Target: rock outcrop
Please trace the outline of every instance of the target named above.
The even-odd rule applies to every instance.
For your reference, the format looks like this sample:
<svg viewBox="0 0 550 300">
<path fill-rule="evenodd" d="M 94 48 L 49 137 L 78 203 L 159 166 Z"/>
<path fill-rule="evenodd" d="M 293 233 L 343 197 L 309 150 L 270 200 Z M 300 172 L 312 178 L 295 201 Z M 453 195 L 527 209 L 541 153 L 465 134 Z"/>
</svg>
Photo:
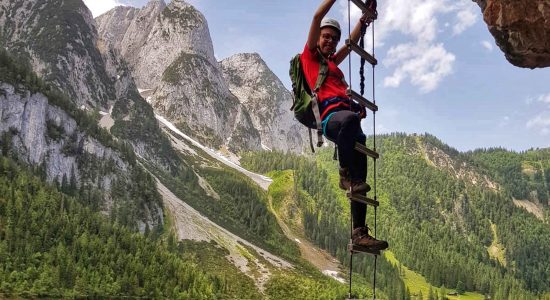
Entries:
<svg viewBox="0 0 550 300">
<path fill-rule="evenodd" d="M 288 94 L 279 89 L 283 88 L 276 76 L 262 77 L 260 86 L 255 87 L 267 96 L 255 96 L 255 100 L 234 95 L 235 92 L 252 91 L 252 86 L 236 86 L 237 80 L 224 75 L 222 68 L 215 57 L 207 22 L 203 15 L 192 6 L 181 0 L 175 0 L 166 5 L 163 0 L 152 0 L 144 8 L 118 7 L 96 18 L 99 34 L 102 39 L 119 51 L 127 62 L 139 88 L 148 91 L 148 100 L 157 113 L 165 117 L 190 136 L 213 148 L 227 148 L 233 152 L 266 148 L 284 151 L 302 151 L 302 139 L 287 121 L 288 113 L 284 114 L 279 108 L 290 106 Z M 272 108 L 272 113 L 283 117 L 283 120 L 276 120 L 265 128 L 267 122 L 260 122 L 267 114 L 258 114 L 258 107 L 265 105 L 268 100 L 274 102 L 265 106 Z M 258 79 L 248 78 L 246 82 L 260 83 Z M 263 69 L 270 73 L 264 62 Z M 268 116 L 270 120 L 274 120 L 275 116 Z M 263 101 L 255 104 L 256 100 Z M 247 68 L 252 69 L 255 65 Z"/>
<path fill-rule="evenodd" d="M 263 148 L 285 150 L 299 152 L 303 150 L 302 146 L 305 142 L 303 137 L 305 132 L 304 127 L 295 120 L 290 109 L 292 102 L 292 95 L 266 64 L 257 53 L 251 54 L 237 54 L 221 61 L 222 71 L 231 91 L 239 100 L 248 111 L 251 117 L 253 125 L 259 130 Z"/>
<path fill-rule="evenodd" d="M 478 3 L 482 10 L 484 19 L 488 26 L 489 30 L 494 37 L 497 44 L 504 53 L 507 60 L 515 66 L 527 68 L 541 68 L 550 66 L 550 2 L 546 0 L 519 1 L 515 0 L 473 0 Z"/>
<path fill-rule="evenodd" d="M 260 136 L 257 129 L 253 127 L 248 113 L 228 88 L 215 57 L 207 23 L 203 15 L 192 6 L 184 1 L 176 0 L 167 5 L 161 0 L 152 0 L 142 9 L 126 7 L 117 7 L 96 19 L 101 37 L 119 51 L 128 62 L 139 89 L 153 90 L 149 101 L 157 113 L 167 118 L 182 130 L 204 143 L 215 148 L 226 147 L 235 152 L 242 150 L 256 150 L 261 148 Z"/>
<path fill-rule="evenodd" d="M 33 166 L 43 172 L 49 182 L 57 182 L 62 186 L 70 183 L 76 188 L 86 187 L 87 190 L 94 190 L 102 193 L 100 203 L 93 203 L 106 213 L 113 213 L 113 207 L 120 206 L 124 199 L 129 199 L 128 191 L 118 192 L 118 197 L 113 197 L 112 190 L 114 185 L 127 187 L 131 181 L 132 174 L 136 167 L 131 165 L 118 150 L 106 146 L 82 129 L 78 121 L 58 106 L 52 105 L 47 97 L 40 93 L 33 93 L 24 87 L 11 85 L 0 81 L 0 142 L 3 151 L 10 151 L 2 154 L 12 156 L 28 165 Z M 163 219 L 161 203 L 148 202 L 144 204 L 143 210 L 135 224 L 143 231 L 147 227 L 151 228 L 162 225 Z"/>
<path fill-rule="evenodd" d="M 18 55 L 17 64 L 30 66 L 49 87 L 30 88 L 29 80 L 18 80 L 1 75 L 0 86 L 0 133 L 10 140 L 1 140 L 3 147 L 11 148 L 18 158 L 31 166 L 40 168 L 49 181 L 57 181 L 62 184 L 65 179 L 72 181 L 79 188 L 85 187 L 94 191 L 94 204 L 107 213 L 115 215 L 121 201 L 134 212 L 127 222 L 137 224 L 142 231 L 146 227 L 162 226 L 162 204 L 147 196 L 129 197 L 130 189 L 118 193 L 116 199 L 111 195 L 111 186 L 127 186 L 133 181 L 132 176 L 139 176 L 140 167 L 134 166 L 132 149 L 123 143 L 131 144 L 139 156 L 161 168 L 174 170 L 178 164 L 176 156 L 157 124 L 152 108 L 140 96 L 127 66 L 117 51 L 99 37 L 91 13 L 81 0 L 74 1 L 60 0 L 45 1 L 29 0 L 0 0 L 0 44 L 10 56 Z M 95 121 L 78 108 L 88 111 L 113 111 L 110 129 L 115 138 L 93 126 Z M 57 92 L 50 99 L 45 95 L 53 91 Z M 58 98 L 63 98 L 61 106 Z"/>
<path fill-rule="evenodd" d="M 97 36 L 92 15 L 82 1 L 74 1 L 54 0 L 45 2 L 36 0 L 0 0 L 0 36 L 6 49 L 11 52 L 25 57 L 31 62 L 34 71 L 48 82 L 52 83 L 69 95 L 74 102 L 80 107 L 106 109 L 115 98 L 112 80 L 106 73 L 104 63 L 96 46 Z"/>
</svg>

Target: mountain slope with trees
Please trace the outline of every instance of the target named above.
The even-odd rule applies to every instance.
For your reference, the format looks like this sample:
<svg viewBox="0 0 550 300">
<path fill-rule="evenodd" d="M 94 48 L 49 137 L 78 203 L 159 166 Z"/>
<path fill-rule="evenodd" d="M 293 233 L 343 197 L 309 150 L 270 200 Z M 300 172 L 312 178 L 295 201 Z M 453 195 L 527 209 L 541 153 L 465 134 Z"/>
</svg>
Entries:
<svg viewBox="0 0 550 300">
<path fill-rule="evenodd" d="M 499 190 L 480 184 L 471 178 L 482 178 L 486 175 L 489 181 L 499 182 L 499 178 L 493 178 L 490 171 L 482 168 L 471 159 L 446 145 L 431 135 L 413 136 L 402 134 L 393 134 L 380 137 L 376 143 L 381 157 L 378 163 L 378 198 L 381 203 L 379 210 L 378 237 L 389 241 L 391 250 L 399 261 L 409 268 L 425 276 L 432 286 L 463 289 L 493 296 L 493 299 L 517 299 L 521 297 L 532 299 L 549 291 L 550 260 L 546 254 L 550 251 L 550 229 L 548 223 L 542 222 L 524 210 L 515 206 L 509 193 L 504 189 Z M 337 187 L 337 164 L 332 159 L 332 150 L 322 150 L 315 160 L 267 152 L 244 155 L 242 162 L 245 166 L 259 172 L 293 169 L 295 173 L 296 203 L 303 211 L 302 220 L 306 235 L 318 245 L 332 253 L 342 261 L 346 262 L 345 246 L 348 240 L 349 206 Z M 508 265 L 502 265 L 487 253 L 493 238 L 492 227 L 498 232 L 499 243 L 503 245 Z M 459 177 L 451 165 L 463 165 L 463 172 L 471 172 L 470 176 Z M 436 164 L 435 154 L 445 157 L 451 164 Z M 426 154 L 427 149 L 436 148 L 440 151 Z M 367 222 L 373 218 L 373 212 L 370 208 Z M 368 175 L 372 183 L 372 163 Z M 386 270 L 380 273 L 390 276 L 391 271 Z M 372 270 L 372 266 L 367 264 L 367 269 Z"/>
</svg>

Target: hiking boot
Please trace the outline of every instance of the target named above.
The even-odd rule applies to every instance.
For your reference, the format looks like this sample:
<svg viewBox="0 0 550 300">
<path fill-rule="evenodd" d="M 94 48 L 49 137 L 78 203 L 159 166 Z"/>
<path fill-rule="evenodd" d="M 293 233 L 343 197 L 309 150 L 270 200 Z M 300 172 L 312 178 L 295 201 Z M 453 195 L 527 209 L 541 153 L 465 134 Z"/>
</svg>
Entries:
<svg viewBox="0 0 550 300">
<path fill-rule="evenodd" d="M 350 189 L 349 188 L 351 184 L 351 179 L 349 176 L 349 170 L 346 168 L 340 168 L 339 171 L 340 178 L 340 182 L 339 187 L 344 190 Z"/>
<path fill-rule="evenodd" d="M 387 242 L 382 240 L 378 240 L 373 237 L 369 235 L 368 231 L 369 231 L 368 227 L 360 227 L 354 229 L 352 233 L 352 243 L 355 245 L 367 248 L 371 250 L 385 250 L 389 246 Z"/>
<path fill-rule="evenodd" d="M 349 170 L 346 168 L 340 168 L 339 171 L 340 178 L 340 182 L 339 187 L 344 190 L 350 190 L 351 187 L 351 193 L 356 193 L 360 194 L 369 192 L 372 188 L 367 183 L 360 180 L 352 180 L 349 175 Z"/>
</svg>

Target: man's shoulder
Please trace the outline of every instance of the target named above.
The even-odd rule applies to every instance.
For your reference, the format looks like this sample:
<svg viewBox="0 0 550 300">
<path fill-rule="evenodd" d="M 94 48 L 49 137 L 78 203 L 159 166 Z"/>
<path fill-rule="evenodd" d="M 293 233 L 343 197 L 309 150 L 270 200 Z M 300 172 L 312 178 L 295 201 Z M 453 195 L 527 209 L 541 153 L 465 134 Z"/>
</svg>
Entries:
<svg viewBox="0 0 550 300">
<path fill-rule="evenodd" d="M 304 60 L 310 60 L 308 61 L 315 60 L 316 60 L 316 49 L 309 49 L 308 45 L 306 44 L 301 54 L 301 58 L 304 62 Z"/>
</svg>

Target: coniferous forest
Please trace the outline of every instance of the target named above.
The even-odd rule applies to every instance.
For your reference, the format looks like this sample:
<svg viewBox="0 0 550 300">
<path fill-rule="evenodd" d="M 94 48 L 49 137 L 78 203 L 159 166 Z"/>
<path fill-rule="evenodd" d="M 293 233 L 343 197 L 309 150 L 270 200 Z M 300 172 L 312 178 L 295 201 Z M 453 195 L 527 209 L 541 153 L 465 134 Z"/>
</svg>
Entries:
<svg viewBox="0 0 550 300">
<path fill-rule="evenodd" d="M 0 156 L 0 242 L 0 296 L 45 297 L 132 297 L 162 299 L 255 299 L 267 297 L 274 299 L 286 299 L 295 297 L 327 299 L 343 298 L 346 292 L 345 287 L 322 275 L 302 262 L 303 271 L 274 274 L 263 295 L 259 293 L 252 280 L 238 270 L 227 259 L 228 252 L 214 243 L 178 241 L 170 231 L 163 233 L 149 231 L 142 234 L 87 207 L 76 198 L 67 195 L 61 191 L 59 185 L 47 185 L 29 169 L 18 165 L 14 160 Z"/>
<path fill-rule="evenodd" d="M 73 198 L 62 193 L 55 187 L 44 185 L 40 178 L 32 175 L 9 159 L 2 156 L 0 160 L 0 243 L 0 290 L 5 293 L 51 296 L 77 296 L 81 295 L 114 296 L 118 295 L 197 299 L 209 299 L 223 292 L 223 278 L 212 276 L 202 271 L 197 265 L 185 261 L 178 255 L 181 251 L 176 243 L 168 243 L 152 235 L 142 235 L 131 230 L 122 225 L 108 221 L 107 217 L 85 207 Z"/>
<path fill-rule="evenodd" d="M 388 240 L 392 251 L 400 263 L 421 274 L 435 287 L 475 291 L 495 299 L 533 299 L 548 296 L 550 277 L 550 228 L 548 223 L 514 205 L 512 198 L 527 199 L 544 203 L 547 212 L 549 185 L 540 178 L 550 163 L 550 156 L 546 150 L 533 150 L 522 153 L 513 153 L 500 149 L 481 150 L 469 153 L 460 153 L 430 135 L 409 136 L 402 133 L 379 137 L 377 147 L 382 157 L 377 166 L 377 179 L 378 195 L 381 205 L 378 209 L 378 237 Z M 244 156 L 242 161 L 244 165 L 259 172 L 293 169 L 297 203 L 302 209 L 305 232 L 316 244 L 332 253 L 342 261 L 347 262 L 346 248 L 349 232 L 349 205 L 337 188 L 337 163 L 332 160 L 332 149 L 320 151 L 315 159 L 272 153 L 251 153 Z M 496 182 L 499 186 L 496 190 L 466 177 L 459 178 L 448 166 L 434 164 L 438 156 L 450 158 L 456 170 L 461 165 L 472 166 L 467 171 Z M 507 261 L 501 262 L 487 251 L 496 240 L 491 228 L 495 227 Z M 381 263 L 379 279 L 390 276 L 393 271 Z M 363 275 L 373 268 L 368 260 L 353 264 L 365 266 L 366 271 L 358 270 Z M 373 227 L 373 209 L 369 207 L 367 220 Z M 540 166 L 528 172 L 522 171 L 522 166 Z M 373 178 L 373 163 L 368 166 L 371 185 Z M 434 154 L 429 151 L 434 149 L 443 150 Z M 395 297 L 387 290 L 390 300 Z"/>
</svg>

